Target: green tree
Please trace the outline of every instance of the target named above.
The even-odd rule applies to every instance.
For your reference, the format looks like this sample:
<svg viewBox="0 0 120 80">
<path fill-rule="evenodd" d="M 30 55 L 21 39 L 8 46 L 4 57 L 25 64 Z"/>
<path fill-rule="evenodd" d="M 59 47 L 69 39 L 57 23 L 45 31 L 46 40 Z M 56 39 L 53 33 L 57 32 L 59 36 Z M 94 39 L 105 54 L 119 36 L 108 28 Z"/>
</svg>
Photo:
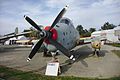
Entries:
<svg viewBox="0 0 120 80">
<path fill-rule="evenodd" d="M 85 29 L 83 34 L 81 35 L 84 37 L 88 37 L 92 34 L 86 29 Z"/>
<path fill-rule="evenodd" d="M 76 28 L 78 31 L 81 37 L 88 37 L 91 36 L 91 32 L 95 31 L 95 28 L 91 28 L 90 31 L 86 29 L 83 29 L 83 26 L 82 25 L 78 25 Z M 91 31 L 91 32 L 90 31 Z"/>
<path fill-rule="evenodd" d="M 39 38 L 39 31 L 38 31 L 31 27 L 30 29 L 26 29 L 22 32 L 27 32 L 31 31 L 31 33 L 30 34 L 26 34 L 23 36 L 30 37 L 34 37 Z"/>
<path fill-rule="evenodd" d="M 115 28 L 116 26 L 112 24 L 109 23 L 109 22 L 105 22 L 107 23 L 104 23 L 103 27 L 102 25 L 101 28 L 102 30 L 106 30 Z"/>
<path fill-rule="evenodd" d="M 81 36 L 84 32 L 82 25 L 78 25 L 76 28 L 78 31 Z"/>
<path fill-rule="evenodd" d="M 90 28 L 89 31 L 91 33 L 97 30 L 95 29 L 97 28 Z"/>
</svg>

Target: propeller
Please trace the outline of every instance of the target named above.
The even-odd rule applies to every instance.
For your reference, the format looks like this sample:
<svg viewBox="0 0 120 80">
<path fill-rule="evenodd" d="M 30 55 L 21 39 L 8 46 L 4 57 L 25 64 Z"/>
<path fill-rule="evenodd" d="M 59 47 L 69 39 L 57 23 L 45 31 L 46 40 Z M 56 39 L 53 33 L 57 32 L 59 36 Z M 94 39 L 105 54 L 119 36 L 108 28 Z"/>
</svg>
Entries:
<svg viewBox="0 0 120 80">
<path fill-rule="evenodd" d="M 76 60 L 76 57 L 73 55 L 71 55 L 71 52 L 59 43 L 58 42 L 51 39 L 49 39 L 50 43 L 54 45 L 55 46 L 57 46 L 55 47 L 63 53 L 63 54 L 69 58 L 74 61 Z"/>
<path fill-rule="evenodd" d="M 61 10 L 61 11 L 56 18 L 52 24 L 49 30 L 50 31 L 59 21 L 65 13 L 68 7 L 66 4 L 66 7 Z"/>
<path fill-rule="evenodd" d="M 24 17 L 31 25 L 37 29 L 37 30 L 42 31 L 39 27 L 33 20 L 28 17 L 29 16 L 24 15 Z"/>
<path fill-rule="evenodd" d="M 32 58 L 36 53 L 38 51 L 44 40 L 43 38 L 39 40 L 36 45 L 35 45 L 30 53 L 29 58 L 28 56 L 27 62 L 31 60 Z"/>
<path fill-rule="evenodd" d="M 54 28 L 54 27 L 60 20 L 65 13 L 67 9 L 68 6 L 66 6 L 66 7 L 61 10 L 61 11 L 55 19 L 51 26 L 47 31 L 40 29 L 38 25 L 31 19 L 27 16 L 24 15 L 24 17 L 27 21 L 28 22 L 35 28 L 40 31 L 40 34 L 39 34 L 41 38 L 34 47 L 30 53 L 30 55 L 28 57 L 27 61 L 30 61 L 36 53 L 41 46 L 44 40 L 47 39 L 49 40 L 52 45 L 53 45 L 65 55 L 71 59 L 71 56 L 72 58 L 74 57 L 70 55 L 69 49 L 68 51 L 64 46 L 63 46 L 59 43 L 51 38 L 52 36 L 52 34 L 51 29 Z"/>
<path fill-rule="evenodd" d="M 50 43 L 55 46 L 57 46 L 55 47 L 63 53 L 65 54 L 63 55 L 67 55 L 65 56 L 70 57 L 70 53 L 69 50 L 68 50 L 63 46 L 59 43 L 58 42 L 51 39 L 49 39 Z"/>
</svg>

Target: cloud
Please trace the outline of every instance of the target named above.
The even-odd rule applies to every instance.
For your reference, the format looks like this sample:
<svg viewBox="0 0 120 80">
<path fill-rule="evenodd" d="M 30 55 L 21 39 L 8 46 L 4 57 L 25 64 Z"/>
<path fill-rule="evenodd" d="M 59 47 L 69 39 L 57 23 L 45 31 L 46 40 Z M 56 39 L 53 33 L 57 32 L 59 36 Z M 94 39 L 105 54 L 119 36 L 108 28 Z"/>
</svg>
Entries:
<svg viewBox="0 0 120 80">
<path fill-rule="evenodd" d="M 107 21 L 116 25 L 120 24 L 120 18 L 119 20 L 120 14 L 120 1 L 118 0 L 119 1 L 115 0 L 117 1 L 113 0 L 99 0 L 101 1 L 97 1 L 92 3 L 88 5 L 85 6 L 87 7 L 76 7 L 72 10 L 71 8 L 71 12 L 68 13 L 69 17 L 70 15 L 73 20 L 74 24 L 81 24 L 87 29 L 91 27 L 93 27 L 97 28 L 97 29 L 101 27 L 101 25 L 103 25 L 106 21 L 107 23 Z"/>
<path fill-rule="evenodd" d="M 75 27 L 79 24 L 83 25 L 83 27 L 87 29 L 91 27 L 94 27 L 98 29 L 107 21 L 116 25 L 120 24 L 120 0 L 58 0 L 60 1 L 56 0 L 34 0 L 36 1 L 30 0 L 10 0 L 12 1 L 6 0 L 1 0 L 0 3 L 0 25 L 1 31 L 0 29 L 0 34 L 3 34 L 8 33 L 13 31 L 15 31 L 11 29 L 13 29 L 13 25 L 15 27 L 19 27 L 20 31 L 21 31 L 26 28 L 29 28 L 31 25 L 26 22 L 23 17 L 24 15 L 28 15 L 29 16 L 38 24 L 45 25 L 43 26 L 51 25 L 53 21 L 61 9 L 67 4 L 69 5 L 69 6 L 68 10 L 64 16 L 70 18 L 73 22 L 75 26 Z"/>
</svg>

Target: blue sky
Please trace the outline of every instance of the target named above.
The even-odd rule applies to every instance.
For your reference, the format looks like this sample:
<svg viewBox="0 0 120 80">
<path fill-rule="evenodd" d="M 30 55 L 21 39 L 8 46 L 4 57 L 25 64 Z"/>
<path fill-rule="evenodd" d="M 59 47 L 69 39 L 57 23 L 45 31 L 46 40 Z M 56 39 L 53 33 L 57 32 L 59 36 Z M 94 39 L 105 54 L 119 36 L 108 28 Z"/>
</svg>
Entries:
<svg viewBox="0 0 120 80">
<path fill-rule="evenodd" d="M 83 25 L 84 28 L 87 29 L 91 27 L 93 27 L 99 29 L 104 23 L 108 21 L 109 22 L 116 25 L 120 24 L 120 0 L 0 0 L 0 34 L 5 34 L 14 31 L 15 27 L 18 27 L 20 31 L 24 31 L 22 30 L 27 29 L 32 26 L 25 21 L 23 16 L 26 15 L 27 15 L 33 19 L 37 24 L 45 26 L 50 25 L 51 25 L 53 21 L 62 8 L 66 5 L 70 5 L 69 6 L 68 10 L 64 16 L 69 18 L 73 21 L 75 28 L 78 24 Z"/>
</svg>

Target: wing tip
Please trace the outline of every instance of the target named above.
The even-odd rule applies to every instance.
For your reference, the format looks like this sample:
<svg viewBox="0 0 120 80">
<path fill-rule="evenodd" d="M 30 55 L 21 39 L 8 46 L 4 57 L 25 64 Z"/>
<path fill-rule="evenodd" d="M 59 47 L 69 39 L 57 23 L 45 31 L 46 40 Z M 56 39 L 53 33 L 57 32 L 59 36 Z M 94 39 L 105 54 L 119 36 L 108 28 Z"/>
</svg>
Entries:
<svg viewBox="0 0 120 80">
<path fill-rule="evenodd" d="M 69 6 L 70 5 L 66 5 L 65 8 L 67 10 Z"/>
<path fill-rule="evenodd" d="M 28 62 L 32 59 L 29 58 L 27 58 L 27 62 Z"/>
<path fill-rule="evenodd" d="M 72 54 L 70 57 L 70 61 L 71 60 L 75 61 L 76 59 Z"/>
<path fill-rule="evenodd" d="M 25 18 L 28 16 L 24 15 L 24 19 Z"/>
</svg>

